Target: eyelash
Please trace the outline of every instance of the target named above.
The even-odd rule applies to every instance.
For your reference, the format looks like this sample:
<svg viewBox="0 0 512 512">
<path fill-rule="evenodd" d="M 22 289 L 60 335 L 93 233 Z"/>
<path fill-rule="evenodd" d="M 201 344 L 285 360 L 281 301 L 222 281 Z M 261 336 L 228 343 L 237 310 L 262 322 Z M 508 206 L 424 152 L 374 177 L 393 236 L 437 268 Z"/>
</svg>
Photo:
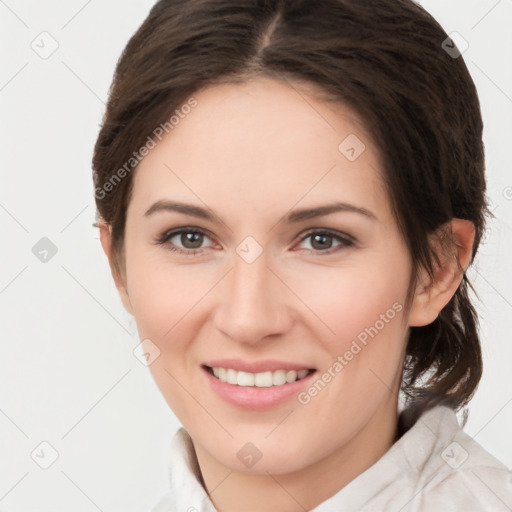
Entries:
<svg viewBox="0 0 512 512">
<path fill-rule="evenodd" d="M 304 249 L 320 256 L 329 255 L 340 250 L 340 247 L 345 248 L 353 247 L 356 242 L 353 238 L 340 232 L 324 229 L 312 229 L 303 235 L 299 242 L 300 243 L 304 242 L 306 239 L 315 235 L 332 237 L 341 243 L 339 245 L 326 250 Z M 165 232 L 157 239 L 156 243 L 160 245 L 168 245 L 168 250 L 188 256 L 193 256 L 201 252 L 204 248 L 194 249 L 182 249 L 177 247 L 173 244 L 168 243 L 170 239 L 177 235 L 188 233 L 199 234 L 204 236 L 210 238 L 208 234 L 200 228 L 188 227 Z"/>
</svg>

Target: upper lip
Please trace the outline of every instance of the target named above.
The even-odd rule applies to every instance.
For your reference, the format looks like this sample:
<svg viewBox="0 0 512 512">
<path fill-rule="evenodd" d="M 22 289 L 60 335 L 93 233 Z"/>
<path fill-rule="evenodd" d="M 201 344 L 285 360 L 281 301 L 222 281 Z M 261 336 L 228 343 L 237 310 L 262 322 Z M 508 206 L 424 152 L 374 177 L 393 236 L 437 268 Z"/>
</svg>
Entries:
<svg viewBox="0 0 512 512">
<path fill-rule="evenodd" d="M 296 371 L 312 369 L 306 365 L 282 361 L 274 360 L 246 361 L 239 359 L 220 359 L 216 360 L 212 360 L 202 363 L 206 366 L 211 367 L 216 367 L 229 368 L 238 371 L 242 371 L 252 373 L 259 373 L 267 371 L 288 370 L 294 370 Z"/>
</svg>

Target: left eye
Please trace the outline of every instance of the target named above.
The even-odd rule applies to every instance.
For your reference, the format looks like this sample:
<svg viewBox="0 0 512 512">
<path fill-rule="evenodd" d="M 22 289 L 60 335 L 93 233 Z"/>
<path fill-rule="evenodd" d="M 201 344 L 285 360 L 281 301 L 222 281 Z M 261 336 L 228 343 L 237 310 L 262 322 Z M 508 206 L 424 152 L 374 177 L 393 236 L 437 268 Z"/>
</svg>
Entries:
<svg viewBox="0 0 512 512">
<path fill-rule="evenodd" d="M 310 247 L 306 249 L 321 253 L 330 253 L 340 247 L 350 247 L 354 245 L 354 241 L 347 236 L 346 236 L 328 231 L 316 231 L 306 234 L 301 240 L 302 243 L 310 238 Z M 333 245 L 334 241 L 338 241 L 339 244 Z"/>
</svg>

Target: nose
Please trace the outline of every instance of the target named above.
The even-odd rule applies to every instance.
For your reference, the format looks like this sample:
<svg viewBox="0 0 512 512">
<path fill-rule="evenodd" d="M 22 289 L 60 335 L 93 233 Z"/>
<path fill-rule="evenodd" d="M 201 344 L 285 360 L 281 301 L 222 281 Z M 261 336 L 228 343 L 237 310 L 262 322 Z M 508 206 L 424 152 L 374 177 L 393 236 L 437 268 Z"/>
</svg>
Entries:
<svg viewBox="0 0 512 512">
<path fill-rule="evenodd" d="M 266 341 L 275 340 L 277 336 L 286 333 L 291 327 L 293 320 L 293 313 L 287 302 L 290 298 L 290 293 L 269 265 L 264 251 L 255 261 L 248 263 L 236 253 L 234 256 L 233 267 L 223 280 L 222 286 L 218 290 L 218 303 L 214 316 L 214 326 L 226 336 L 235 341 L 244 344 L 253 345 Z"/>
</svg>

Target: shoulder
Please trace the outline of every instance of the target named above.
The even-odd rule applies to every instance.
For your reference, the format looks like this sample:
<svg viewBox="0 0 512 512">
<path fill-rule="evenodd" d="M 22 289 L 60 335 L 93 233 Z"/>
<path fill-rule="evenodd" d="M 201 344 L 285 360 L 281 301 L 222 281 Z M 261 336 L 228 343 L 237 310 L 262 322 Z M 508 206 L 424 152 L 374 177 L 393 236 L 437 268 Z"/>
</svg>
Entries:
<svg viewBox="0 0 512 512">
<path fill-rule="evenodd" d="M 489 453 L 477 442 L 463 430 L 459 430 L 452 441 L 441 454 L 441 456 L 447 467 L 443 475 L 443 479 L 436 483 L 432 491 L 434 497 L 453 497 L 470 510 L 474 509 L 478 504 L 479 510 L 495 511 L 512 509 L 512 472 L 501 462 Z"/>
<path fill-rule="evenodd" d="M 414 510 L 432 510 L 455 511 L 462 510 L 503 511 L 512 509 L 512 472 L 501 462 L 489 453 L 469 435 L 460 428 L 454 411 L 446 407 L 437 407 L 420 418 L 423 424 L 421 430 L 427 435 L 432 436 L 432 441 L 429 445 L 428 454 L 423 453 L 423 457 L 415 458 L 414 452 L 417 453 L 422 450 L 413 450 L 408 453 L 415 480 Z M 404 442 L 404 449 L 408 450 L 408 444 Z"/>
</svg>

